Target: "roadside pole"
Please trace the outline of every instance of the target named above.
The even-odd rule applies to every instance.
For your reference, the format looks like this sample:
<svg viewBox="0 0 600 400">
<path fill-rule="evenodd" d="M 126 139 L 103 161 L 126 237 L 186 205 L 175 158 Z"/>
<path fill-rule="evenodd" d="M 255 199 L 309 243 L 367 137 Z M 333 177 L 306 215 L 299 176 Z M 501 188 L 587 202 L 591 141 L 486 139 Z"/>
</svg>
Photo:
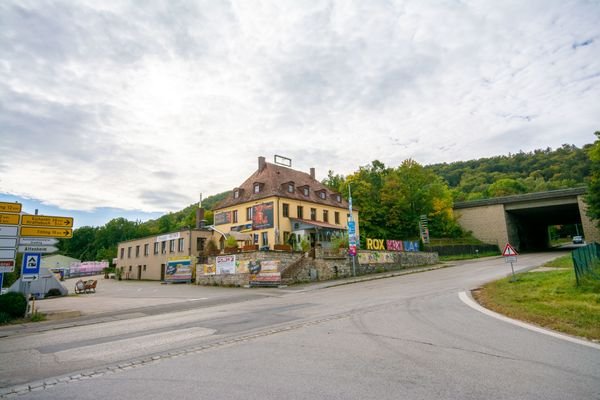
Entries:
<svg viewBox="0 0 600 400">
<path fill-rule="evenodd" d="M 502 254 L 505 260 L 505 263 L 510 263 L 511 267 L 512 275 L 511 282 L 515 282 L 516 281 L 516 277 L 513 264 L 517 262 L 517 258 L 518 254 L 514 248 L 508 243 L 507 242 L 504 249 Z"/>
<path fill-rule="evenodd" d="M 349 254 L 352 258 L 352 266 L 353 276 L 356 276 L 356 259 L 355 261 L 357 251 L 355 222 L 353 219 L 352 208 L 352 204 L 351 189 L 349 184 L 348 188 L 349 192 L 349 202 L 348 227 L 349 250 Z"/>
</svg>

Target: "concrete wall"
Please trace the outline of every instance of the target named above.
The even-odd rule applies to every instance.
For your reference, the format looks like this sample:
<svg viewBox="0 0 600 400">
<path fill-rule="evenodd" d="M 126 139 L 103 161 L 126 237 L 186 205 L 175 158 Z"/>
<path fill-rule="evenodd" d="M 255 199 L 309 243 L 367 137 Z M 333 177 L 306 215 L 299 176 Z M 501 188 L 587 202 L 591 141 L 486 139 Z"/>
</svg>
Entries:
<svg viewBox="0 0 600 400">
<path fill-rule="evenodd" d="M 581 195 L 577 197 L 579 209 L 580 210 L 581 222 L 583 229 L 583 235 L 586 242 L 596 242 L 600 243 L 600 231 L 596 225 L 596 221 L 592 221 L 586 214 L 587 209 L 587 205 L 584 201 L 584 197 L 585 196 Z"/>
<path fill-rule="evenodd" d="M 509 235 L 504 208 L 502 204 L 491 205 L 469 208 L 463 208 L 454 210 L 454 214 L 462 228 L 467 231 L 471 231 L 476 238 L 486 243 L 496 244 L 502 246 L 509 241 Z M 515 233 L 511 231 L 511 237 Z"/>
</svg>

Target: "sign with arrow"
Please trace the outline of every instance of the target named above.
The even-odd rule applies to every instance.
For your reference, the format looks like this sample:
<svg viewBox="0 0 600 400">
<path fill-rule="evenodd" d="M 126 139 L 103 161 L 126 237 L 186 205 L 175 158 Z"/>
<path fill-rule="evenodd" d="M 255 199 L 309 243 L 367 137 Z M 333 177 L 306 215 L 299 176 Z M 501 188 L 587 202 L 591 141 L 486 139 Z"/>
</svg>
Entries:
<svg viewBox="0 0 600 400">
<path fill-rule="evenodd" d="M 29 227 L 23 226 L 21 229 L 21 236 L 42 237 L 69 238 L 72 238 L 72 229 L 68 228 L 48 227 Z"/>
<path fill-rule="evenodd" d="M 18 247 L 18 252 L 21 253 L 27 252 L 46 253 L 53 253 L 59 250 L 57 249 L 59 248 L 52 246 L 40 246 L 26 245 L 22 245 Z"/>
<path fill-rule="evenodd" d="M 0 225 L 0 237 L 4 236 L 5 237 L 16 237 L 18 234 L 18 228 L 17 226 L 5 225 Z"/>
<path fill-rule="evenodd" d="M 18 225 L 19 223 L 20 218 L 20 214 L 4 213 L 0 213 L 0 224 L 13 225 Z"/>
<path fill-rule="evenodd" d="M 23 215 L 21 223 L 24 226 L 32 226 L 55 227 L 63 227 L 67 228 L 73 226 L 73 217 L 44 216 L 40 215 Z"/>
<path fill-rule="evenodd" d="M 19 241 L 19 245 L 45 246 L 49 246 L 59 243 L 58 239 L 52 238 L 35 238 L 21 237 Z"/>
<path fill-rule="evenodd" d="M 0 202 L 0 212 L 19 213 L 20 213 L 22 208 L 22 204 L 18 203 L 2 202 Z"/>
</svg>

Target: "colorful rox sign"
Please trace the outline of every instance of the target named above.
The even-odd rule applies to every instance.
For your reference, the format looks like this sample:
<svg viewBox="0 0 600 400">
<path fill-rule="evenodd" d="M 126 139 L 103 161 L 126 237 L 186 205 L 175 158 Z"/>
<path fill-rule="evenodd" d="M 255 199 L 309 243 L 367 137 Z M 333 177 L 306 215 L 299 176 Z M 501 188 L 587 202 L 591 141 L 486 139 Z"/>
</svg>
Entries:
<svg viewBox="0 0 600 400">
<path fill-rule="evenodd" d="M 392 240 L 378 239 L 366 238 L 366 246 L 367 250 L 377 250 L 400 251 L 419 251 L 419 241 L 408 241 Z"/>
</svg>

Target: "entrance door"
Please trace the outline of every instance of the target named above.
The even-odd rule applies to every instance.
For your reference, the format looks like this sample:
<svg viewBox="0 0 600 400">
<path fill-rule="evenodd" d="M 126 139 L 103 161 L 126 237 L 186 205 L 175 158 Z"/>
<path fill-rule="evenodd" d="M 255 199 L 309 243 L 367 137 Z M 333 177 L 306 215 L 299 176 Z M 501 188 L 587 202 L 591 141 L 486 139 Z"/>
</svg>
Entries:
<svg viewBox="0 0 600 400">
<path fill-rule="evenodd" d="M 165 280 L 165 264 L 161 264 L 161 268 L 160 272 L 161 270 L 160 280 L 163 281 Z"/>
<path fill-rule="evenodd" d="M 138 278 L 136 279 L 141 280 L 142 270 L 142 266 L 140 265 L 138 265 Z"/>
</svg>

